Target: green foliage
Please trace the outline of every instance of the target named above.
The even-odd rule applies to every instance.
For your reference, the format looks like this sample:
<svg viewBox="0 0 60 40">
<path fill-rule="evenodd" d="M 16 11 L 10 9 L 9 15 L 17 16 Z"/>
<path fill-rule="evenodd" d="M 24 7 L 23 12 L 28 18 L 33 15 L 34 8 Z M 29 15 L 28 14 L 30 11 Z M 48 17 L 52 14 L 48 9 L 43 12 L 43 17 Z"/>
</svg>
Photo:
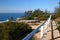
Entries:
<svg viewBox="0 0 60 40">
<path fill-rule="evenodd" d="M 58 26 L 57 28 L 58 30 L 60 34 L 60 21 L 57 22 Z"/>
<path fill-rule="evenodd" d="M 55 8 L 54 14 L 55 13 L 56 13 L 60 15 L 60 7 L 59 7 Z"/>
<path fill-rule="evenodd" d="M 59 26 L 57 28 L 60 32 L 60 26 Z"/>
<path fill-rule="evenodd" d="M 52 17 L 52 19 L 56 19 L 56 18 L 60 17 L 60 15 L 58 14 L 54 14 Z"/>
<path fill-rule="evenodd" d="M 20 40 L 26 36 L 26 35 L 32 31 L 32 29 L 28 24 L 24 23 L 11 22 L 4 22 L 6 23 L 1 23 L 0 26 L 0 40 Z"/>
<path fill-rule="evenodd" d="M 52 20 L 53 20 L 59 17 L 59 15 L 55 13 L 52 15 Z"/>
<path fill-rule="evenodd" d="M 46 19 L 50 16 L 43 15 L 39 15 L 41 16 L 38 16 L 37 20 L 41 20 L 39 21 L 44 20 L 48 20 Z"/>
<path fill-rule="evenodd" d="M 26 11 L 24 16 L 25 18 L 25 19 L 29 20 L 27 19 L 31 20 L 35 18 L 38 20 L 46 20 L 49 16 L 50 15 L 46 9 L 45 12 L 44 12 L 39 9 L 35 9 L 37 10 L 32 11 L 34 12 L 30 11 Z"/>
<path fill-rule="evenodd" d="M 52 16 L 52 20 L 56 19 L 56 18 L 60 17 L 60 7 L 56 7 L 58 8 L 55 8 L 54 14 Z"/>
<path fill-rule="evenodd" d="M 43 14 L 43 10 L 42 12 L 40 9 L 38 9 L 34 11 L 32 15 L 33 17 L 37 17 L 42 14 Z"/>
<path fill-rule="evenodd" d="M 24 18 L 28 20 L 33 19 L 31 16 L 32 16 L 32 11 L 26 11 L 24 15 Z"/>
<path fill-rule="evenodd" d="M 58 21 L 59 26 L 60 25 L 60 21 Z"/>
</svg>

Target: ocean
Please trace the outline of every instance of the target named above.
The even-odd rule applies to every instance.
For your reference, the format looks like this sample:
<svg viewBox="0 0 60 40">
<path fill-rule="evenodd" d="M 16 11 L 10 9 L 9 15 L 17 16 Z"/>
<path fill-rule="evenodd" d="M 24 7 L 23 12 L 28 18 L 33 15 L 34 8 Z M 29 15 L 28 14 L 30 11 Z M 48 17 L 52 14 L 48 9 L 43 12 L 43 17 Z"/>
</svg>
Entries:
<svg viewBox="0 0 60 40">
<path fill-rule="evenodd" d="M 24 16 L 24 13 L 0 13 L 0 21 L 3 21 L 9 19 L 11 17 L 13 17 L 13 20 L 16 21 L 16 19 L 21 17 Z"/>
</svg>

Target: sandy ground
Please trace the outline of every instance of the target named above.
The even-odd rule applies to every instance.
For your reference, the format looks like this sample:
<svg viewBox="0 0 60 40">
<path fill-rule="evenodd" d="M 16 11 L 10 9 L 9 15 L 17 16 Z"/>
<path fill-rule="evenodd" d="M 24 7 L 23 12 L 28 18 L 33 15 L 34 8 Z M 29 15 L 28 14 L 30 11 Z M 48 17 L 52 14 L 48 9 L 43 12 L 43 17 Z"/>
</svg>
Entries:
<svg viewBox="0 0 60 40">
<path fill-rule="evenodd" d="M 53 27 L 49 27 L 47 32 L 45 36 L 44 34 L 45 37 L 44 40 L 60 40 L 60 38 L 59 31 L 55 28 L 57 28 L 55 21 L 53 21 L 52 24 Z"/>
<path fill-rule="evenodd" d="M 53 29 L 50 25 L 47 30 L 48 30 L 44 35 L 44 36 L 43 40 L 60 40 L 60 36 L 58 30 L 56 30 L 57 27 L 55 21 L 52 22 Z M 40 40 L 40 31 L 38 33 L 34 34 L 34 37 L 33 35 L 34 40 Z M 32 29 L 36 29 L 37 27 L 37 25 L 33 26 L 32 24 Z M 38 24 L 40 24 L 44 23 L 42 22 L 40 23 Z"/>
</svg>

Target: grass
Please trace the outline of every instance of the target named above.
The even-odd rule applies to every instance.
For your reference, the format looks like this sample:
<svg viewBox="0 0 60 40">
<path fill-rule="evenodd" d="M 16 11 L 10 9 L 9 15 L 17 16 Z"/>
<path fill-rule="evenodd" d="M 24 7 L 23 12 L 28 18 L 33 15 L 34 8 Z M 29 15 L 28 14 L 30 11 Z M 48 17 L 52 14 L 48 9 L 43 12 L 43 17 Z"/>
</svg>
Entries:
<svg viewBox="0 0 60 40">
<path fill-rule="evenodd" d="M 32 29 L 28 24 L 24 23 L 11 22 L 7 22 L 3 23 L 0 23 L 0 40 L 21 40 L 23 38 L 32 31 Z"/>
<path fill-rule="evenodd" d="M 60 34 L 60 21 L 57 22 L 58 26 L 57 28 L 58 30 Z"/>
</svg>

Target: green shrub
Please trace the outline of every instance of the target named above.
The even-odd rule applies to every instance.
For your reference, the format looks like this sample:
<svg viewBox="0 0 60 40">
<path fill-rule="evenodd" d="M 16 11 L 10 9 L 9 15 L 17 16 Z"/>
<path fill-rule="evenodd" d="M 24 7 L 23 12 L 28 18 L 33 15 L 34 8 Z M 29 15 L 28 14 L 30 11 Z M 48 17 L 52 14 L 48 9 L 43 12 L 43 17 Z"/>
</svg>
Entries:
<svg viewBox="0 0 60 40">
<path fill-rule="evenodd" d="M 59 26 L 60 25 L 60 21 L 58 21 Z"/>
<path fill-rule="evenodd" d="M 26 35 L 32 31 L 32 29 L 28 24 L 24 23 L 11 22 L 6 22 L 1 24 L 0 25 L 0 40 L 20 40 L 26 36 Z"/>
<path fill-rule="evenodd" d="M 60 26 L 57 27 L 57 28 L 60 34 Z"/>
<path fill-rule="evenodd" d="M 60 20 L 58 23 L 58 27 L 57 28 L 60 34 Z"/>
</svg>

